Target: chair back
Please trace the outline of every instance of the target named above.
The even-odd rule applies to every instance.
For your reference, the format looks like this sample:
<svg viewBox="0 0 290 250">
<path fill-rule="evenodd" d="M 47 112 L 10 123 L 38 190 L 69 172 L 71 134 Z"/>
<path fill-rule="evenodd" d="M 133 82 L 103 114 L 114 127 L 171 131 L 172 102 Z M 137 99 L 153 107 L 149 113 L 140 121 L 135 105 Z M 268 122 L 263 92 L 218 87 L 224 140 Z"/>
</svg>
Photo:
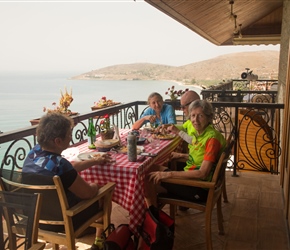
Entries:
<svg viewBox="0 0 290 250">
<path fill-rule="evenodd" d="M 38 228 L 39 214 L 42 200 L 42 196 L 38 193 L 28 194 L 18 193 L 16 192 L 0 191 L 0 212 L 1 218 L 3 215 L 4 220 L 1 220 L 0 226 L 1 230 L 0 239 L 0 249 L 15 249 L 19 248 L 27 250 L 35 243 L 37 243 L 38 233 Z M 4 228 L 6 228 L 6 234 L 4 234 Z M 4 222 L 7 224 L 3 227 Z M 17 241 L 18 238 L 21 238 L 21 240 Z"/>
<path fill-rule="evenodd" d="M 226 140 L 226 147 L 220 157 L 215 170 L 212 180 L 212 182 L 216 183 L 216 188 L 215 192 L 219 191 L 219 188 L 221 188 L 223 184 L 224 186 L 225 184 L 225 172 L 227 165 L 229 159 L 231 154 L 232 149 L 235 143 L 234 136 L 235 129 L 233 127 L 233 129 L 230 134 Z"/>
<path fill-rule="evenodd" d="M 40 211 L 40 224 L 47 224 L 64 225 L 61 207 L 59 200 L 57 191 L 53 181 L 53 177 L 51 176 L 40 175 L 33 173 L 34 174 L 27 173 L 23 173 L 19 171 L 1 170 L 1 186 L 2 190 L 9 191 L 21 193 L 42 193 L 42 205 Z"/>
<path fill-rule="evenodd" d="M 38 192 L 42 194 L 43 202 L 42 206 L 40 210 L 39 231 L 38 238 L 53 243 L 55 248 L 57 248 L 61 245 L 66 245 L 68 249 L 76 250 L 75 239 L 81 235 L 89 226 L 107 228 L 110 223 L 111 207 L 112 194 L 113 194 L 115 183 L 110 182 L 100 188 L 98 194 L 90 199 L 78 201 L 73 196 L 74 194 L 69 191 L 64 189 L 62 182 L 59 176 L 46 176 L 33 173 L 31 174 L 6 170 L 0 170 L 0 188 L 1 190 L 14 192 L 22 194 Z M 99 209 L 98 203 L 102 201 L 102 208 Z M 79 224 L 74 228 L 74 222 Z M 97 220 L 103 221 L 98 224 Z"/>
</svg>

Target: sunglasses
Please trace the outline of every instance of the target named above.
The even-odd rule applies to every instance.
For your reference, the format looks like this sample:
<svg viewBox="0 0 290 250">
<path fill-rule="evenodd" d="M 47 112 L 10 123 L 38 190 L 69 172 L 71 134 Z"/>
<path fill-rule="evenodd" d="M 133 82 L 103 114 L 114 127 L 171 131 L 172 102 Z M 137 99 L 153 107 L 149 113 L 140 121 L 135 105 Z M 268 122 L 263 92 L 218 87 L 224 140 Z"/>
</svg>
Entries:
<svg viewBox="0 0 290 250">
<path fill-rule="evenodd" d="M 192 102 L 190 102 L 184 105 L 180 105 L 180 109 L 183 109 L 181 110 L 185 109 L 185 107 L 189 106 Z"/>
</svg>

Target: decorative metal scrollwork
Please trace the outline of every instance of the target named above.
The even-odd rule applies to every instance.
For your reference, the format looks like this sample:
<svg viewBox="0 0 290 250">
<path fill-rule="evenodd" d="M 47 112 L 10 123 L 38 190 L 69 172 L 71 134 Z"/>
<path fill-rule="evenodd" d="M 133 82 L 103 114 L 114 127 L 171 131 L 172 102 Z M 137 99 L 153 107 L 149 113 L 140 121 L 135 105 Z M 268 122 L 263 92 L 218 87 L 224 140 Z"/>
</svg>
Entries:
<svg viewBox="0 0 290 250">
<path fill-rule="evenodd" d="M 281 153 L 281 149 L 279 146 L 279 139 L 276 133 L 273 128 L 269 126 L 270 120 L 268 113 L 262 109 L 259 110 L 255 109 L 244 109 L 239 111 L 239 127 L 238 148 L 237 165 L 239 169 L 248 170 L 256 170 L 265 172 L 278 173 L 278 159 Z"/>
<path fill-rule="evenodd" d="M 32 148 L 32 143 L 26 138 L 21 138 L 21 139 L 13 141 L 8 147 L 4 155 L 3 159 L 1 163 L 1 169 L 7 169 L 17 171 L 21 170 L 22 168 L 23 163 L 27 155 Z"/>
</svg>

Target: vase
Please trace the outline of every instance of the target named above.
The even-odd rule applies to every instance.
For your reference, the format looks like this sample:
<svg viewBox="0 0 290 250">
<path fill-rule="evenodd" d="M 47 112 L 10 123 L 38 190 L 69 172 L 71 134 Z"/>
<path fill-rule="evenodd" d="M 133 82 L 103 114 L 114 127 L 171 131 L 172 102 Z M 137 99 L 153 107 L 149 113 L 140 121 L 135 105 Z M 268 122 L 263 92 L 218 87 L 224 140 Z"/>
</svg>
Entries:
<svg viewBox="0 0 290 250">
<path fill-rule="evenodd" d="M 103 132 L 99 133 L 101 134 L 101 139 L 104 140 L 113 139 L 114 135 L 114 130 L 108 130 L 107 132 Z"/>
</svg>

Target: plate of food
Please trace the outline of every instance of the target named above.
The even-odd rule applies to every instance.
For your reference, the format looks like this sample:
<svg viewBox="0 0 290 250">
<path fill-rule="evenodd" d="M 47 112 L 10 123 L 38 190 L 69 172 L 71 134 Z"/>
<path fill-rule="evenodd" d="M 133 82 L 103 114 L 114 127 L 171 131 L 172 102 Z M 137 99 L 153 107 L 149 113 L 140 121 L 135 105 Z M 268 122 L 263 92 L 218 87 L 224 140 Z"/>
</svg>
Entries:
<svg viewBox="0 0 290 250">
<path fill-rule="evenodd" d="M 170 140 L 174 138 L 175 138 L 176 135 L 174 134 L 157 134 L 159 135 L 155 135 L 155 137 L 161 140 Z"/>
<path fill-rule="evenodd" d="M 103 152 L 84 152 L 86 153 L 82 153 L 77 156 L 80 160 L 86 160 L 94 158 L 98 158 L 102 156 L 105 153 Z"/>
<path fill-rule="evenodd" d="M 75 147 L 71 147 L 73 148 L 68 148 L 63 151 L 62 150 L 61 156 L 65 158 L 69 161 L 73 160 L 74 159 L 78 156 L 79 152 L 79 149 Z"/>
<path fill-rule="evenodd" d="M 128 148 L 127 150 L 127 146 L 122 146 L 122 147 L 118 149 L 119 154 L 120 153 L 127 154 Z M 144 147 L 142 146 L 137 146 L 137 154 L 139 155 L 140 154 L 144 151 Z"/>
</svg>

